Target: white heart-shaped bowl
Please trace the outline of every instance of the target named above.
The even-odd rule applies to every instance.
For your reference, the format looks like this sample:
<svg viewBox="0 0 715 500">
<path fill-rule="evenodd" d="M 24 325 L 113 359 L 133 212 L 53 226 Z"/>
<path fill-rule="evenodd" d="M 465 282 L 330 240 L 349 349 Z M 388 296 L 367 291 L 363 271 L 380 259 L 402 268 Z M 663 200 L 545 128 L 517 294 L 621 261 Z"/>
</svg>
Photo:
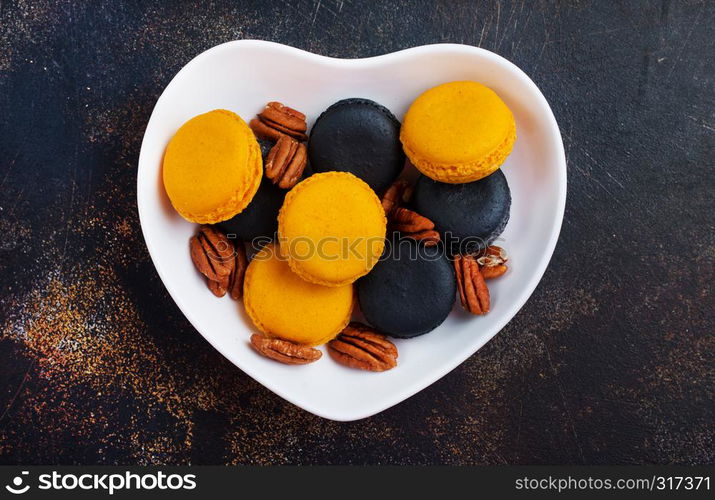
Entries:
<svg viewBox="0 0 715 500">
<path fill-rule="evenodd" d="M 142 231 L 158 273 L 171 296 L 190 322 L 218 351 L 255 380 L 292 403 L 316 415 L 335 420 L 350 421 L 370 416 L 398 403 L 438 380 L 483 346 L 518 312 L 536 287 L 552 255 L 562 223 L 566 194 L 566 166 L 563 146 L 558 127 L 550 107 L 538 88 L 519 68 L 503 58 L 481 48 L 451 44 L 428 45 L 368 59 L 345 60 L 320 56 L 276 43 L 247 40 L 221 44 L 195 57 L 174 77 L 157 102 L 147 126 L 139 158 L 137 195 Z M 438 84 L 458 80 L 476 80 L 495 90 L 512 110 L 516 118 L 518 140 L 503 167 L 512 192 L 511 218 L 499 241 L 510 253 L 510 269 L 506 275 L 490 282 L 491 310 L 486 316 L 470 317 L 457 306 L 439 329 L 414 339 L 395 341 L 400 354 L 397 368 L 377 374 L 341 367 L 325 355 L 319 362 L 303 366 L 287 366 L 256 355 L 247 341 L 254 330 L 241 305 L 227 297 L 218 300 L 210 293 L 202 276 L 193 267 L 187 244 L 197 227 L 181 218 L 173 209 L 162 186 L 161 167 L 165 146 L 179 127 L 192 116 L 218 108 L 232 109 L 248 121 L 268 102 L 276 99 L 304 112 L 309 117 L 308 126 L 329 105 L 346 97 L 364 97 L 380 102 L 401 119 L 411 102 L 423 91 Z"/>
</svg>

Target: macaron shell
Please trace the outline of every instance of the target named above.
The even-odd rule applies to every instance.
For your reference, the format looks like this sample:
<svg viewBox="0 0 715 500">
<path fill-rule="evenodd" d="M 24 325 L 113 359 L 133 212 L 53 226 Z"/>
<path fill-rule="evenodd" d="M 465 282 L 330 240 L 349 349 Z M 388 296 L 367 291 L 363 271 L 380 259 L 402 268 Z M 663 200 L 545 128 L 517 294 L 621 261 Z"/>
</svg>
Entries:
<svg viewBox="0 0 715 500">
<path fill-rule="evenodd" d="M 387 108 L 371 100 L 359 98 L 350 98 L 339 101 L 328 108 L 321 114 L 312 127 L 308 147 L 311 164 L 315 172 L 340 171 L 349 172 L 365 181 L 377 193 L 383 193 L 400 174 L 404 166 L 405 157 L 399 140 L 400 122 Z"/>
<path fill-rule="evenodd" d="M 278 217 L 278 230 L 281 252 L 288 258 L 291 269 L 307 281 L 328 286 L 341 286 L 353 282 L 370 271 L 383 252 L 386 229 L 386 217 L 379 199 L 366 183 L 347 172 L 328 172 L 315 174 L 296 185 L 287 195 Z"/>
<path fill-rule="evenodd" d="M 516 138 L 516 126 L 512 112 L 493 90 L 477 82 L 459 81 L 440 85 L 424 92 L 413 102 L 405 116 L 401 132 L 401 140 L 406 154 L 417 169 L 432 179 L 447 183 L 459 183 L 470 182 L 485 177 L 500 167 L 511 151 Z"/>
<path fill-rule="evenodd" d="M 435 329 L 445 320 L 452 308 L 456 295 L 456 280 L 452 266 L 437 246 L 429 249 L 409 238 L 398 239 L 394 238 L 386 246 L 385 255 L 370 273 L 356 282 L 358 298 L 361 310 L 368 322 L 381 331 L 395 337 L 410 338 L 427 333 Z M 399 244 L 399 253 L 395 248 Z"/>
<path fill-rule="evenodd" d="M 492 243 L 503 231 L 509 221 L 511 202 L 510 190 L 505 174 L 500 169 L 484 178 L 470 183 L 460 184 L 448 184 L 435 181 L 425 176 L 420 176 L 416 182 L 411 203 L 417 212 L 433 221 L 442 236 L 442 240 L 447 242 L 459 239 L 449 250 L 453 253 L 469 253 Z"/>
<path fill-rule="evenodd" d="M 261 237 L 274 238 L 277 230 L 277 217 L 286 195 L 286 191 L 276 186 L 268 179 L 264 177 L 256 193 L 248 205 L 243 211 L 231 218 L 216 224 L 226 233 L 233 234 L 245 241 Z"/>
<path fill-rule="evenodd" d="M 275 244 L 269 244 L 256 254 L 247 268 L 244 284 L 244 302 L 247 313 L 257 328 L 269 336 L 276 337 L 307 345 L 319 345 L 331 340 L 347 325 L 351 315 L 354 301 L 353 286 L 327 287 L 307 282 L 292 272 L 286 261 L 280 257 Z"/>
<path fill-rule="evenodd" d="M 165 188 L 174 208 L 187 220 L 199 223 L 215 223 L 229 218 L 242 211 L 248 204 L 257 190 L 262 176 L 262 160 L 259 146 L 252 132 L 239 116 L 229 110 L 215 110 L 195 117 L 184 123 L 168 144 L 164 158 L 162 174 Z"/>
</svg>

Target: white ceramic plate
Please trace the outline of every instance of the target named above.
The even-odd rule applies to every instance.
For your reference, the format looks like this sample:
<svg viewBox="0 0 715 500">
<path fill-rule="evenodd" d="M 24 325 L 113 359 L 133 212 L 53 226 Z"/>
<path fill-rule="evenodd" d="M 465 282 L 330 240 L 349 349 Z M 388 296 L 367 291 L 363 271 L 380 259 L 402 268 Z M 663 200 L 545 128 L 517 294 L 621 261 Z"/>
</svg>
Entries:
<svg viewBox="0 0 715 500">
<path fill-rule="evenodd" d="M 233 41 L 215 47 L 194 58 L 173 79 L 158 100 L 145 132 L 138 165 L 138 207 L 143 233 L 154 264 L 166 288 L 189 321 L 219 352 L 264 386 L 303 409 L 328 419 L 348 421 L 370 416 L 400 402 L 438 380 L 482 347 L 516 314 L 534 290 L 546 268 L 556 244 L 564 212 L 566 193 L 566 164 L 560 133 L 551 109 L 537 87 L 518 67 L 494 53 L 470 46 L 447 44 L 423 46 L 373 58 L 350 60 L 327 58 L 268 41 Z M 319 362 L 304 366 L 286 366 L 258 356 L 247 343 L 253 328 L 240 305 L 229 298 L 216 299 L 191 263 L 187 243 L 197 227 L 182 219 L 171 207 L 161 181 L 161 162 L 166 145 L 179 126 L 193 116 L 219 107 L 235 111 L 248 121 L 270 100 L 277 100 L 302 111 L 309 117 L 308 126 L 328 105 L 346 97 L 364 97 L 382 103 L 400 119 L 414 98 L 431 86 L 455 80 L 476 80 L 494 89 L 511 108 L 516 118 L 518 139 L 503 168 L 512 190 L 511 219 L 500 241 L 510 254 L 511 266 L 507 275 L 491 282 L 492 312 L 482 317 L 469 317 L 456 307 L 445 322 L 432 333 L 413 339 L 396 341 L 399 351 L 398 367 L 385 373 L 372 373 L 343 368 L 325 355 Z"/>
</svg>

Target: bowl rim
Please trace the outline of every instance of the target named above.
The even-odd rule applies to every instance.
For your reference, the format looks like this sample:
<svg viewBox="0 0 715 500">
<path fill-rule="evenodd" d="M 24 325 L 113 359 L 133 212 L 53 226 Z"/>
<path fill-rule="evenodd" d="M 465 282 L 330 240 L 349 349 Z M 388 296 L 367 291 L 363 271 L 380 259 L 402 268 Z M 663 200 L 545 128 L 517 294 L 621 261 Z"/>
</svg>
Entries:
<svg viewBox="0 0 715 500">
<path fill-rule="evenodd" d="M 210 345 L 239 369 L 272 392 L 294 405 L 318 416 L 336 421 L 354 421 L 377 414 L 405 400 L 436 382 L 453 370 L 480 349 L 503 329 L 514 317 L 532 295 L 545 273 L 558 241 L 565 211 L 567 192 L 567 165 L 561 132 L 552 110 L 540 89 L 523 70 L 507 59 L 486 49 L 462 44 L 442 43 L 417 46 L 381 55 L 354 59 L 325 56 L 275 42 L 251 39 L 229 41 L 210 48 L 196 55 L 178 71 L 162 91 L 153 108 L 143 135 L 137 166 L 137 208 L 143 237 L 153 264 L 165 288 L 185 317 Z M 204 59 L 222 51 L 233 49 L 238 47 L 276 50 L 339 67 L 363 67 L 378 64 L 385 64 L 408 55 L 450 52 L 475 55 L 486 58 L 506 68 L 513 76 L 532 89 L 539 99 L 538 106 L 548 122 L 551 129 L 550 137 L 558 159 L 556 167 L 558 181 L 555 217 L 552 224 L 545 251 L 541 256 L 531 277 L 519 296 L 507 305 L 507 310 L 493 327 L 493 334 L 487 336 L 472 349 L 468 349 L 432 370 L 430 376 L 397 391 L 389 401 L 358 410 L 329 411 L 300 400 L 289 392 L 265 382 L 259 370 L 237 365 L 221 344 L 203 335 L 191 308 L 167 286 L 165 278 L 168 272 L 150 238 L 147 229 L 149 190 L 141 188 L 147 184 L 147 168 L 142 169 L 142 164 L 146 162 L 147 132 L 169 89 L 187 72 Z"/>
</svg>

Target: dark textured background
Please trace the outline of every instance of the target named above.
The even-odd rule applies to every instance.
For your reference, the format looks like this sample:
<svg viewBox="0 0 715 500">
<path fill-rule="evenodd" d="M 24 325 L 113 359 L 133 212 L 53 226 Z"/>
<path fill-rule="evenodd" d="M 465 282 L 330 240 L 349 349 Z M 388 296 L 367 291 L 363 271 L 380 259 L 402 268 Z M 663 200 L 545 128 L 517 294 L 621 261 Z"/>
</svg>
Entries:
<svg viewBox="0 0 715 500">
<path fill-rule="evenodd" d="M 352 1 L 218 2 L 203 6 L 187 2 L 93 2 L 91 7 L 62 2 L 0 0 L 0 427 L 0 463 L 201 464 L 555 464 L 714 463 L 714 448 L 713 226 L 715 101 L 712 27 L 715 22 L 715 3 L 706 1 L 404 1 L 397 4 Z M 346 424 L 322 420 L 284 402 L 224 360 L 187 322 L 159 282 L 142 240 L 135 204 L 136 163 L 143 132 L 156 99 L 175 73 L 196 54 L 218 43 L 241 38 L 269 39 L 326 55 L 350 58 L 376 55 L 426 43 L 453 42 L 478 45 L 505 56 L 524 69 L 543 90 L 561 127 L 569 164 L 569 197 L 560 241 L 544 279 L 525 307 L 493 341 L 448 376 L 400 405 L 370 419 Z"/>
</svg>

